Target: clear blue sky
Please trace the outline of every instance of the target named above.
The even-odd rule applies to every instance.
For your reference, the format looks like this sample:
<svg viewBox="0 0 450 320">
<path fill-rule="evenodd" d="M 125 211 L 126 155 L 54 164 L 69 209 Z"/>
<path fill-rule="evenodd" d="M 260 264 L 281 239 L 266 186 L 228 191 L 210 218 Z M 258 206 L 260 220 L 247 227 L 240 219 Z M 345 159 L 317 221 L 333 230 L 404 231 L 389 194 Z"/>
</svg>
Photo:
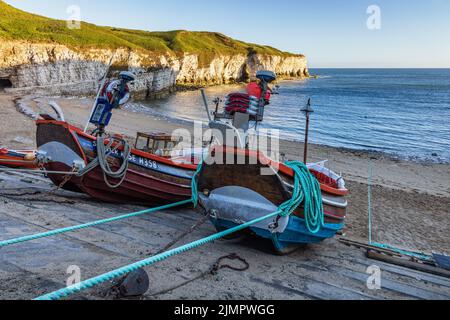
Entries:
<svg viewBox="0 0 450 320">
<path fill-rule="evenodd" d="M 265 0 L 256 1 L 236 0 L 168 0 L 161 1 L 129 0 L 5 0 L 9 3 L 24 10 L 54 18 L 65 19 L 69 16 L 66 12 L 68 6 L 74 4 L 80 6 L 82 20 L 98 24 L 146 30 L 167 30 L 182 29 L 220 32 L 244 41 L 270 45 L 286 51 L 307 54 L 311 67 L 450 67 L 450 1 L 446 0 Z M 381 8 L 381 30 L 371 30 L 367 29 L 367 7 L 375 4 Z"/>
</svg>

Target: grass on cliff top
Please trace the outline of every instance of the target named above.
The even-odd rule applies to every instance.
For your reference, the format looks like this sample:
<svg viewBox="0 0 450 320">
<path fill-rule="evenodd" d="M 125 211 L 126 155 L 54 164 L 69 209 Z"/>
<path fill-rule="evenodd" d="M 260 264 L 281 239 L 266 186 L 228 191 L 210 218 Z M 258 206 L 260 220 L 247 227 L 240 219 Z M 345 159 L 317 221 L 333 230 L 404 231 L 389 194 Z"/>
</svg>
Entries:
<svg viewBox="0 0 450 320">
<path fill-rule="evenodd" d="M 153 32 L 98 26 L 89 23 L 81 22 L 81 29 L 68 29 L 65 21 L 52 19 L 25 12 L 15 8 L 0 0 L 0 38 L 15 40 L 24 40 L 34 42 L 56 43 L 80 50 L 94 48 L 105 48 L 109 49 L 126 48 L 154 53 L 172 53 L 177 54 L 190 53 L 199 55 L 201 64 L 206 64 L 218 55 L 247 54 L 251 52 L 270 55 L 285 56 L 298 56 L 293 54 L 281 51 L 271 47 L 252 44 L 235 40 L 219 33 L 205 32 L 193 32 L 181 30 L 164 32 Z"/>
</svg>

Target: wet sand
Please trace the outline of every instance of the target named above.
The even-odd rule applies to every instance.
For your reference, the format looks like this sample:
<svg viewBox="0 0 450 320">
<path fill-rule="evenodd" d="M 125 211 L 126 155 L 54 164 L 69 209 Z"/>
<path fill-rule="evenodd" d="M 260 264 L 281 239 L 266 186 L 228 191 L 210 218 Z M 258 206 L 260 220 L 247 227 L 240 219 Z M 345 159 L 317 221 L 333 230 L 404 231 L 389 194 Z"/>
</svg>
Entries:
<svg viewBox="0 0 450 320">
<path fill-rule="evenodd" d="M 373 185 L 372 193 L 374 236 L 375 241 L 417 250 L 450 252 L 450 165 L 429 163 L 429 164 L 398 160 L 382 154 L 361 152 L 316 145 L 311 145 L 309 153 L 309 162 L 328 160 L 327 167 L 343 175 L 351 192 L 346 232 L 348 237 L 364 240 L 368 238 L 368 187 L 369 165 L 373 167 L 372 181 Z M 4 121 L 0 129 L 0 145 L 21 149 L 35 147 L 35 126 L 33 120 L 17 112 L 12 96 L 0 94 L 0 112 Z M 161 131 L 172 132 L 181 127 L 192 129 L 185 125 L 174 123 L 162 118 L 120 110 L 116 110 L 108 130 L 112 132 L 124 134 L 132 141 L 137 131 Z M 42 98 L 27 98 L 22 101 L 36 113 L 53 113 L 47 106 L 48 100 L 55 100 L 62 108 L 66 118 L 70 123 L 83 127 L 92 104 L 92 99 Z M 280 150 L 290 160 L 303 158 L 303 145 L 297 142 L 280 141 Z"/>
</svg>

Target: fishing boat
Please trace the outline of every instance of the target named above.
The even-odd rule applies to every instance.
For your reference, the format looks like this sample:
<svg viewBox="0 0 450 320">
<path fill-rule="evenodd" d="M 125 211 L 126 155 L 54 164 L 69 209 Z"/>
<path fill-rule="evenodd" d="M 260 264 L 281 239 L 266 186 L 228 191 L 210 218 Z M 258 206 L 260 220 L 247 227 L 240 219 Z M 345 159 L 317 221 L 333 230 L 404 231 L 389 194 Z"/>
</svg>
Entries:
<svg viewBox="0 0 450 320">
<path fill-rule="evenodd" d="M 83 132 L 83 130 L 67 123 L 55 120 L 37 120 L 37 143 L 40 156 L 44 156 L 47 160 L 44 166 L 48 172 L 62 172 L 48 175 L 55 185 L 71 191 L 83 192 L 99 200 L 114 203 L 130 203 L 148 205 L 155 205 L 166 204 L 191 198 L 191 180 L 197 166 L 174 162 L 160 154 L 169 154 L 170 149 L 154 147 L 162 143 L 176 145 L 171 136 L 163 133 L 138 133 L 137 142 L 133 148 L 126 153 L 122 138 L 116 137 L 107 138 L 101 142 L 107 147 L 112 141 L 112 148 L 118 147 L 107 159 L 108 164 L 112 170 L 119 170 L 123 163 L 128 162 L 123 177 L 109 177 L 99 165 L 89 171 L 83 172 L 89 165 L 98 158 L 97 147 L 99 138 Z M 143 145 L 141 140 L 146 141 Z"/>
<path fill-rule="evenodd" d="M 11 168 L 17 168 L 33 170 L 37 170 L 38 166 L 36 163 L 36 150 L 12 150 L 5 148 L 0 148 L 0 166 L 3 166 Z"/>
<path fill-rule="evenodd" d="M 112 110 L 120 104 L 126 103 L 128 94 L 126 84 L 134 79 L 133 74 L 122 72 L 119 80 L 104 84 L 103 92 L 97 100 L 89 122 L 96 124 L 96 130 L 91 134 L 62 120 L 63 116 L 59 115 L 55 118 L 48 115 L 41 115 L 42 119 L 37 120 L 37 136 L 38 156 L 53 183 L 57 186 L 70 191 L 85 193 L 98 200 L 114 203 L 130 203 L 148 205 L 162 205 L 185 200 L 191 198 L 191 181 L 197 166 L 187 163 L 175 162 L 170 159 L 171 152 L 180 141 L 166 133 L 156 132 L 138 133 L 133 147 L 126 139 L 118 135 L 107 135 L 104 131 L 110 120 Z"/>
<path fill-rule="evenodd" d="M 251 126 L 249 122 L 256 122 L 255 126 L 264 119 L 264 107 L 268 102 L 264 94 L 257 98 L 260 102 L 259 109 L 246 112 L 245 102 L 249 102 L 255 99 L 241 95 L 239 99 L 245 104 L 240 104 L 235 112 L 227 106 L 224 113 L 214 112 L 214 119 L 210 119 L 210 127 L 218 130 L 221 136 L 233 133 L 233 139 L 226 138 L 225 141 L 238 141 L 238 146 L 216 146 L 211 149 L 198 175 L 199 207 L 209 215 L 217 231 L 223 231 L 268 215 L 279 210 L 280 206 L 292 198 L 295 185 L 294 171 L 289 165 L 271 160 L 262 153 L 248 148 L 248 131 Z M 346 198 L 349 192 L 346 188 L 344 179 L 327 168 L 322 164 L 308 164 L 309 173 L 319 182 L 321 202 L 323 206 L 323 215 L 315 230 L 309 227 L 304 205 L 300 205 L 293 214 L 263 221 L 249 228 L 250 232 L 259 237 L 271 240 L 277 253 L 287 254 L 301 245 L 321 242 L 336 235 L 344 228 L 348 204 Z M 268 90 L 268 84 L 276 79 L 275 74 L 269 71 L 258 72 L 262 94 Z M 238 97 L 237 93 L 232 96 Z"/>
</svg>

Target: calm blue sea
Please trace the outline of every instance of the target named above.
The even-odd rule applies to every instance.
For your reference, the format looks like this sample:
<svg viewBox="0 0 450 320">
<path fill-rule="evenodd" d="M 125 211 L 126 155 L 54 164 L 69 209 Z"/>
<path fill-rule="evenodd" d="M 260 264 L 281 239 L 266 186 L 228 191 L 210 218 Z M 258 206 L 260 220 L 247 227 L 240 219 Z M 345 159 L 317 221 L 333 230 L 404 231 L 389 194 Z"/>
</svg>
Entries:
<svg viewBox="0 0 450 320">
<path fill-rule="evenodd" d="M 310 74 L 319 75 L 319 79 L 310 79 L 303 81 L 281 82 L 280 95 L 273 96 L 272 103 L 267 109 L 264 127 L 280 129 L 283 138 L 303 141 L 304 123 L 304 116 L 300 111 L 310 97 L 315 111 L 310 122 L 312 127 L 311 139 L 312 143 L 337 147 L 343 147 L 356 150 L 370 150 L 419 161 L 450 162 L 450 69 L 312 69 Z M 148 102 L 138 108 L 140 112 L 156 113 L 166 117 L 191 121 L 196 120 L 206 121 L 206 115 L 198 92 L 182 92 L 160 101 Z M 237 86 L 214 87 L 207 90 L 208 97 L 212 99 L 217 96 L 224 97 L 228 92 L 241 89 Z"/>
</svg>

